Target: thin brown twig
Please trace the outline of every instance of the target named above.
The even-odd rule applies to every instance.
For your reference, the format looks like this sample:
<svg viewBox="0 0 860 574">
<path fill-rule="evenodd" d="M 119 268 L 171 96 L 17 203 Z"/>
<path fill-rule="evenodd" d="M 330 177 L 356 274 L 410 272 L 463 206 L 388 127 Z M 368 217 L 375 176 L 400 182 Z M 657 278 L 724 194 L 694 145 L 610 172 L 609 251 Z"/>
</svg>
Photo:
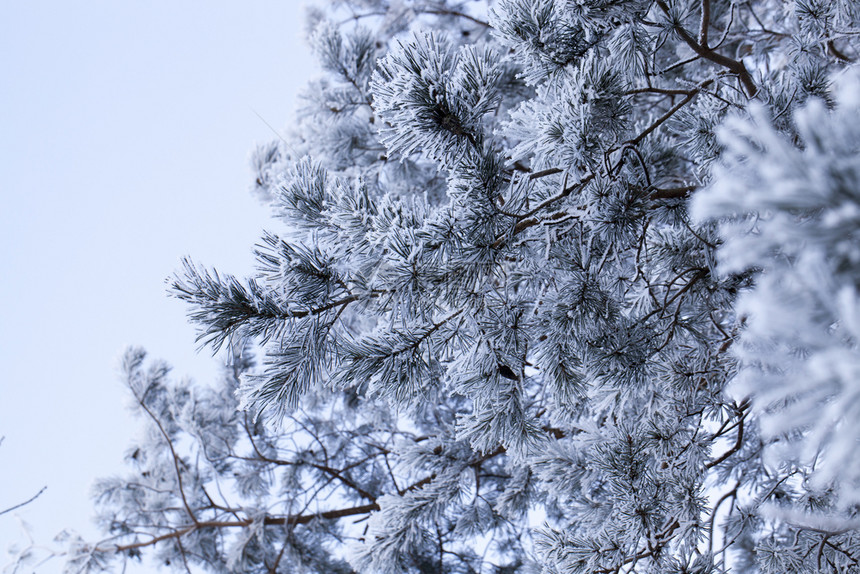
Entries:
<svg viewBox="0 0 860 574">
<path fill-rule="evenodd" d="M 184 490 L 184 486 L 181 471 L 179 467 L 179 457 L 176 452 L 173 443 L 161 422 L 149 408 L 145 403 L 146 391 L 142 396 L 138 397 L 136 393 L 132 393 L 140 406 L 154 422 L 165 440 L 170 451 L 173 462 L 174 469 L 177 477 L 177 486 L 185 509 L 192 521 L 197 524 L 197 519 L 187 499 Z"/>
<path fill-rule="evenodd" d="M 6 514 L 24 506 L 32 502 L 38 498 L 47 488 L 47 486 L 43 486 L 36 494 L 32 496 L 28 499 L 4 510 L 0 511 L 0 515 Z"/>
<path fill-rule="evenodd" d="M 745 402 L 739 407 L 740 413 L 740 417 L 738 423 L 738 430 L 735 444 L 722 455 L 716 459 L 706 464 L 704 468 L 710 469 L 720 464 L 726 460 L 741 449 L 743 445 L 744 431 L 744 422 L 746 414 L 742 409 L 749 404 Z"/>
</svg>

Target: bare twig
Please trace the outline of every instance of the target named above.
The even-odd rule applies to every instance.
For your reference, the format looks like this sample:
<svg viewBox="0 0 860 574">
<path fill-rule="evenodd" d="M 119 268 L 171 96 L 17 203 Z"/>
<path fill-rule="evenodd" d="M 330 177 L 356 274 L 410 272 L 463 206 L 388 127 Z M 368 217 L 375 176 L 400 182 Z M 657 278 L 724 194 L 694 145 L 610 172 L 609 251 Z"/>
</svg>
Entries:
<svg viewBox="0 0 860 574">
<path fill-rule="evenodd" d="M 745 409 L 749 406 L 749 401 L 745 400 L 738 408 L 739 414 L 738 429 L 736 441 L 734 445 L 722 455 L 718 458 L 706 464 L 705 468 L 709 469 L 719 465 L 741 449 L 743 445 L 744 431 L 744 422 L 746 415 Z"/>
<path fill-rule="evenodd" d="M 134 393 L 135 398 L 140 406 L 154 422 L 165 440 L 170 451 L 177 480 L 177 487 L 185 509 L 190 519 L 197 525 L 197 519 L 189 504 L 185 494 L 182 476 L 179 466 L 179 457 L 175 450 L 173 443 L 161 422 L 145 403 L 145 399 L 146 391 L 141 397 Z"/>
<path fill-rule="evenodd" d="M 0 511 L 0 515 L 6 514 L 24 506 L 32 502 L 38 498 L 47 488 L 47 486 L 43 486 L 37 493 L 25 501 L 8 508 Z"/>
</svg>

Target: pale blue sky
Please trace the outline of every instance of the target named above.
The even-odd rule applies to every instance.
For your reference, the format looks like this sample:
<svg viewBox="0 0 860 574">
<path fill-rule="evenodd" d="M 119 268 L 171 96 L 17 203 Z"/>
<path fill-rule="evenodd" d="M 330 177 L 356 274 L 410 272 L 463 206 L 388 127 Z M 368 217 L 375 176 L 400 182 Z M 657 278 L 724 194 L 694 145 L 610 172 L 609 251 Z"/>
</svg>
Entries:
<svg viewBox="0 0 860 574">
<path fill-rule="evenodd" d="M 128 418 L 123 391 L 116 375 L 119 353 L 128 345 L 140 345 L 176 366 L 176 372 L 200 379 L 215 376 L 217 360 L 195 354 L 194 331 L 185 322 L 183 305 L 164 296 L 164 278 L 177 268 L 180 257 L 189 254 L 202 263 L 242 273 L 252 269 L 251 249 L 263 227 L 277 231 L 279 227 L 247 192 L 250 179 L 248 155 L 254 144 L 275 137 L 256 112 L 279 130 L 287 126 L 301 88 L 314 71 L 303 37 L 303 2 L 297 0 L 195 1 L 173 0 L 5 1 L 0 20 L 0 245 L 0 437 L 0 510 L 28 497 L 45 484 L 49 489 L 35 502 L 17 513 L 32 525 L 38 541 L 48 541 L 64 526 L 93 537 L 89 488 L 94 477 L 120 471 L 123 451 L 135 428 Z M 0 567 L 6 563 L 5 547 L 18 538 L 18 522 L 10 514 L 0 516 Z M 57 562 L 37 572 L 59 572 Z"/>
</svg>

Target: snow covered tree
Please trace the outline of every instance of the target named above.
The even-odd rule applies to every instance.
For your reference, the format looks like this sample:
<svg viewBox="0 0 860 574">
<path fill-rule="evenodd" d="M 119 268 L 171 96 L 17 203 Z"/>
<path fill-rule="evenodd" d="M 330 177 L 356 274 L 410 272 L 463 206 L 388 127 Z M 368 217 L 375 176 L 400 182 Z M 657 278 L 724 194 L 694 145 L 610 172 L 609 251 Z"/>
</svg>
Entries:
<svg viewBox="0 0 860 574">
<path fill-rule="evenodd" d="M 310 86 L 292 137 L 261 147 L 255 157 L 255 191 L 274 207 L 278 229 L 260 238 L 257 274 L 244 280 L 188 262 L 171 281 L 170 293 L 186 302 L 207 346 L 232 349 L 233 368 L 215 389 L 170 380 L 164 365 L 145 366 L 142 351 L 127 355 L 125 377 L 150 432 L 130 450 L 131 474 L 98 485 L 107 539 L 97 544 L 74 542 L 70 571 L 110 569 L 114 561 L 152 550 L 163 563 L 183 571 L 246 572 L 623 573 L 860 572 L 860 411 L 860 76 L 852 64 L 860 55 L 860 4 L 852 0 L 339 0 L 310 13 L 311 41 L 325 74 Z M 261 366 L 252 365 L 247 342 L 262 346 Z"/>
</svg>

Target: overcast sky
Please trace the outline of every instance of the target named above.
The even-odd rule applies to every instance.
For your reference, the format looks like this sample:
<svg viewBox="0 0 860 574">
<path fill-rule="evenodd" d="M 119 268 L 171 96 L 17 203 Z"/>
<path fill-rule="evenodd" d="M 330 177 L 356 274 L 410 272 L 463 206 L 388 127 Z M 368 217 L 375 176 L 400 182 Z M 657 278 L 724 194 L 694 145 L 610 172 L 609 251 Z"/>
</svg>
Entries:
<svg viewBox="0 0 860 574">
<path fill-rule="evenodd" d="M 96 536 L 89 493 L 93 478 L 121 471 L 123 452 L 136 427 L 125 408 L 126 398 L 117 377 L 118 359 L 125 346 L 140 345 L 174 365 L 177 372 L 202 380 L 215 377 L 219 361 L 196 353 L 193 329 L 186 324 L 184 305 L 165 296 L 164 281 L 186 253 L 202 263 L 242 274 L 252 269 L 251 248 L 264 227 L 276 231 L 280 228 L 248 192 L 250 177 L 248 154 L 255 144 L 275 137 L 257 113 L 278 130 L 288 125 L 300 90 L 312 74 L 312 60 L 304 44 L 302 1 L 89 0 L 78 2 L 32 0 L 4 3 L 0 27 L 0 214 L 0 437 L 0 510 L 28 498 L 47 485 L 44 495 L 14 514 L 31 524 L 36 541 L 47 542 L 62 528 L 72 528 L 89 538 Z M 0 515 L 0 568 L 8 561 L 4 548 L 22 537 L 15 515 Z M 56 561 L 37 570 L 40 574 L 60 571 Z"/>
</svg>

